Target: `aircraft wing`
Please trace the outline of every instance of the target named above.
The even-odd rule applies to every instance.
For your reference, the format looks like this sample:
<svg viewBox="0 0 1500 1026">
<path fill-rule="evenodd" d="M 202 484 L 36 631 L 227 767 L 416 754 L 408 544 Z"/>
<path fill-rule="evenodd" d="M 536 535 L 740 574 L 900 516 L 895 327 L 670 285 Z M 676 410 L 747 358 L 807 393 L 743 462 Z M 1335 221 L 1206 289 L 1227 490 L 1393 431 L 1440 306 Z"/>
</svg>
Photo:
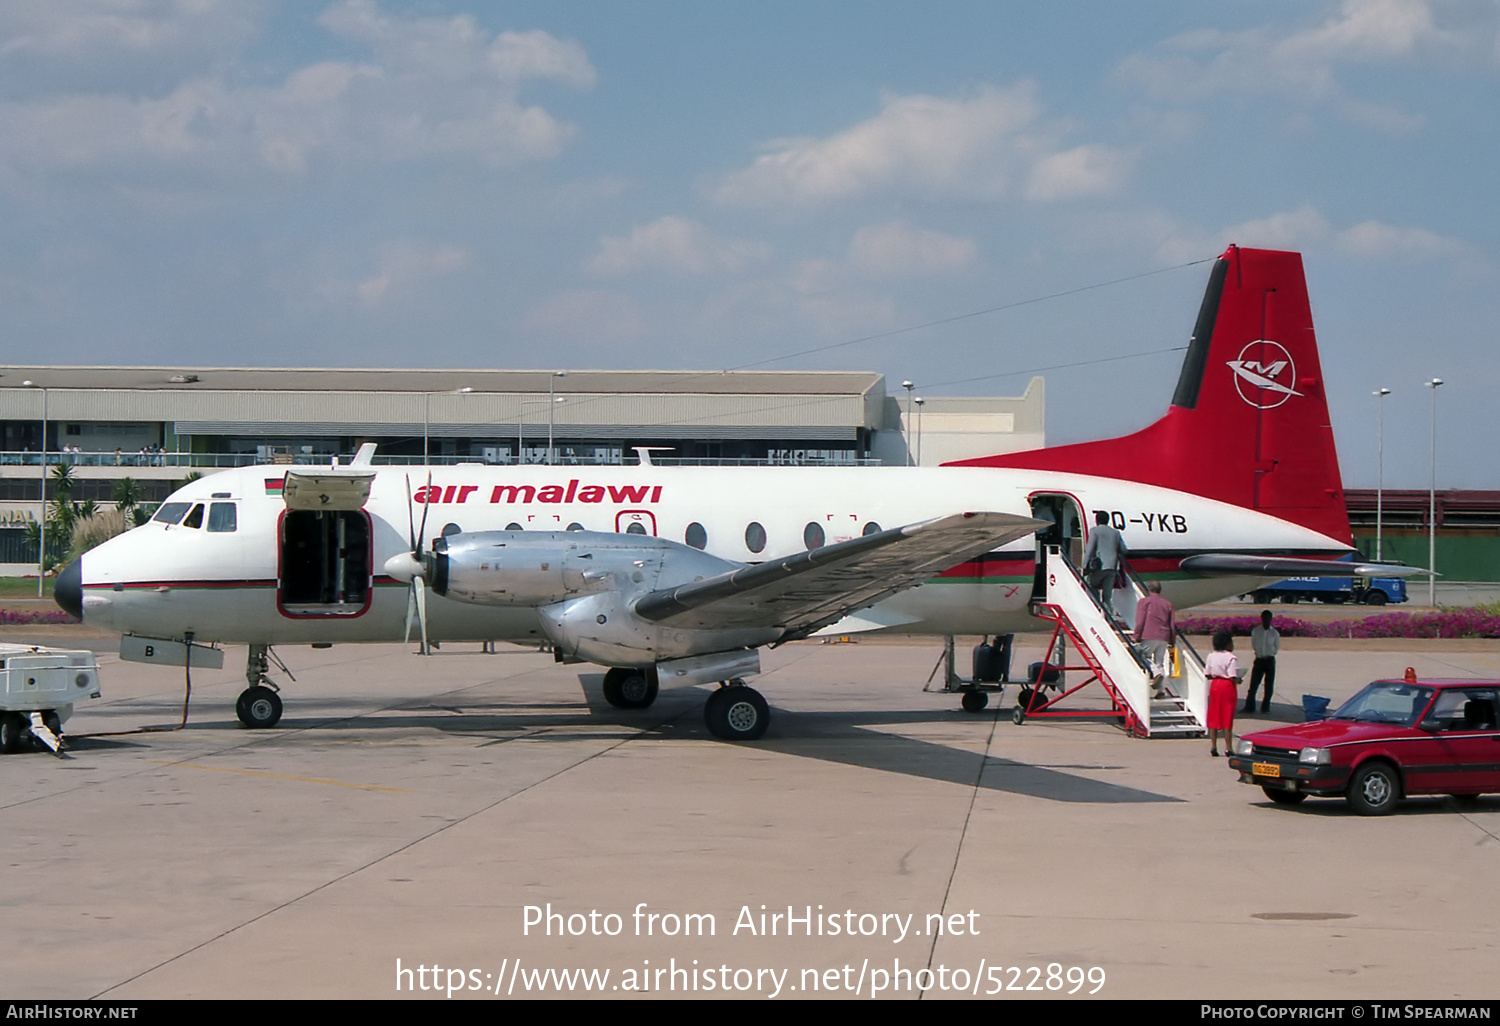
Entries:
<svg viewBox="0 0 1500 1026">
<path fill-rule="evenodd" d="M 645 619 L 686 629 L 784 627 L 783 641 L 798 639 L 896 592 L 909 588 L 957 564 L 1049 525 L 1026 516 L 993 512 L 973 512 L 953 515 L 885 531 L 752 566 L 743 567 L 712 578 L 652 592 L 636 602 L 635 613 Z"/>
<path fill-rule="evenodd" d="M 1400 577 L 1431 574 L 1427 569 L 1396 564 L 1370 563 L 1286 557 L 1269 557 L 1233 554 L 1202 554 L 1183 559 L 1179 565 L 1184 571 L 1214 576 L 1245 576 L 1265 578 L 1280 578 L 1306 576 L 1351 576 Z"/>
</svg>

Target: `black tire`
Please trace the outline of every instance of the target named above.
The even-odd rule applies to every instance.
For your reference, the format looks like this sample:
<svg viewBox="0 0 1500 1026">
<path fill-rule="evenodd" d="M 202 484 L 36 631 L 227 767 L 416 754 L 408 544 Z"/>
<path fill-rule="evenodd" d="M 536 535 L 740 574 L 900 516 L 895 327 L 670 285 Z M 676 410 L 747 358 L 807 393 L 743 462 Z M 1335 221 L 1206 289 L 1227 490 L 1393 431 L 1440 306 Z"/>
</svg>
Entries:
<svg viewBox="0 0 1500 1026">
<path fill-rule="evenodd" d="M 1263 791 L 1272 802 L 1281 805 L 1298 805 L 1308 797 L 1305 791 L 1293 791 L 1271 787 L 1262 787 Z"/>
<path fill-rule="evenodd" d="M 1014 724 L 1019 725 L 1024 723 L 1026 715 L 1024 707 L 1018 704 L 1013 711 L 1012 718 Z"/>
<path fill-rule="evenodd" d="M 1283 604 L 1297 604 L 1300 600 L 1300 596 L 1288 593 L 1281 596 L 1281 600 Z"/>
<path fill-rule="evenodd" d="M 970 713 L 979 713 L 985 710 L 989 702 L 989 694 L 976 689 L 963 691 L 961 702 L 963 710 Z"/>
<path fill-rule="evenodd" d="M 1365 597 L 1365 604 L 1372 606 L 1383 606 L 1388 603 L 1388 598 L 1384 592 L 1376 590 L 1368 591 Z"/>
<path fill-rule="evenodd" d="M 627 709 L 643 709 L 649 707 L 656 699 L 658 692 L 658 679 L 654 667 L 644 670 L 629 668 L 614 668 L 606 672 L 603 684 L 603 694 L 607 702 L 616 708 Z"/>
<path fill-rule="evenodd" d="M 1347 792 L 1347 800 L 1352 808 L 1361 815 L 1385 815 L 1393 810 L 1400 796 L 1400 781 L 1398 773 L 1390 764 L 1378 761 L 1364 763 L 1352 776 Z"/>
<path fill-rule="evenodd" d="M 1260 605 L 1268 604 L 1272 599 L 1272 593 L 1263 590 L 1254 592 L 1251 596 L 1253 603 Z"/>
<path fill-rule="evenodd" d="M 266 686 L 256 686 L 247 689 L 240 695 L 236 705 L 237 716 L 244 726 L 251 729 L 264 729 L 273 727 L 278 723 L 283 711 L 283 704 L 276 692 Z"/>
<path fill-rule="evenodd" d="M 27 735 L 27 730 L 21 717 L 15 713 L 0 713 L 0 753 L 7 754 L 14 754 L 20 751 Z"/>
<path fill-rule="evenodd" d="M 728 741 L 752 741 L 760 738 L 766 731 L 769 721 L 769 708 L 763 697 L 749 686 L 729 686 L 720 688 L 709 696 L 704 712 L 707 729 L 717 738 Z"/>
</svg>

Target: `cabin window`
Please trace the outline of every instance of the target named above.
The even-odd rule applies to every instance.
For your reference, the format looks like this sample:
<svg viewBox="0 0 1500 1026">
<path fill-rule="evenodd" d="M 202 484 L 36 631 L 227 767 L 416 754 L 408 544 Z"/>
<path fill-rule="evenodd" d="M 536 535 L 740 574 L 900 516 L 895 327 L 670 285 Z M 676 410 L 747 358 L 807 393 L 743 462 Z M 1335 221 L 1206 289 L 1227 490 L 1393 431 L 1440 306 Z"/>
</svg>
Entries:
<svg viewBox="0 0 1500 1026">
<path fill-rule="evenodd" d="M 879 533 L 882 529 L 877 522 L 871 521 L 866 524 L 862 532 L 862 536 L 868 536 Z"/>
<path fill-rule="evenodd" d="M 522 531 L 523 527 L 519 523 L 511 522 L 505 528 L 506 531 Z"/>
<path fill-rule="evenodd" d="M 747 549 L 753 553 L 760 553 L 765 549 L 767 542 L 767 536 L 764 526 L 757 522 L 751 522 L 747 527 L 745 533 L 745 542 Z"/>
<path fill-rule="evenodd" d="M 190 513 L 183 519 L 182 526 L 195 529 L 202 528 L 204 509 L 202 504 L 197 504 L 192 509 Z"/>
<path fill-rule="evenodd" d="M 702 550 L 706 548 L 707 540 L 706 528 L 700 523 L 694 522 L 688 525 L 685 532 L 685 543 L 694 548 Z"/>
<path fill-rule="evenodd" d="M 643 535 L 647 534 L 645 527 L 638 521 L 633 521 L 628 526 L 625 533 L 635 535 Z"/>
<path fill-rule="evenodd" d="M 574 522 L 566 526 L 566 531 L 571 532 L 586 530 L 580 523 Z"/>
<path fill-rule="evenodd" d="M 160 507 L 152 518 L 153 521 L 170 525 L 174 525 L 180 522 L 192 504 L 184 502 L 167 502 Z"/>
<path fill-rule="evenodd" d="M 823 546 L 825 542 L 825 536 L 822 526 L 816 522 L 809 522 L 804 529 L 804 539 L 805 547 L 809 550 L 814 550 Z"/>
<path fill-rule="evenodd" d="M 215 502 L 210 504 L 207 529 L 210 533 L 231 533 L 237 531 L 237 515 L 236 504 L 232 502 Z"/>
</svg>

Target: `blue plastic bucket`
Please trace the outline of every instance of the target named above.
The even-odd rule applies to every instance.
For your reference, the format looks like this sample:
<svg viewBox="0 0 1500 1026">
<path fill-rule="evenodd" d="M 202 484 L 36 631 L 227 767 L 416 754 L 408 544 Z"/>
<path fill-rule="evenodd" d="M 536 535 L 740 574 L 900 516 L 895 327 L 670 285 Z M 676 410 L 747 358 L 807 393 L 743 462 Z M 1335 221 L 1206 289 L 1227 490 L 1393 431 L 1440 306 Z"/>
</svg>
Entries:
<svg viewBox="0 0 1500 1026">
<path fill-rule="evenodd" d="M 1326 719 L 1327 712 L 1331 699 L 1312 695 L 1302 695 L 1302 702 L 1305 722 Z"/>
</svg>

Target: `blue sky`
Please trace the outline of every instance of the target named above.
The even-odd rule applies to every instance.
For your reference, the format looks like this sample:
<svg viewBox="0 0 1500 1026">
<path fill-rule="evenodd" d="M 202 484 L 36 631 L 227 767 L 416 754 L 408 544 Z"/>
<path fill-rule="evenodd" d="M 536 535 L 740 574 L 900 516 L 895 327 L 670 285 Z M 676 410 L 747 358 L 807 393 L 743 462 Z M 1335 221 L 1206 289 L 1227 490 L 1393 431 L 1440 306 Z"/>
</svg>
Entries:
<svg viewBox="0 0 1500 1026">
<path fill-rule="evenodd" d="M 1500 488 L 1491 398 L 1500 392 L 1500 224 L 1494 192 L 1500 149 L 1500 9 L 1495 0 L 1078 4 L 941 3 L 461 2 L 208 0 L 64 0 L 0 4 L 0 323 L 11 362 L 362 366 L 875 369 L 933 395 L 1019 394 L 1033 368 L 1048 369 L 1048 438 L 1054 444 L 1134 430 L 1164 410 L 1205 281 L 1207 264 L 1229 242 L 1304 252 L 1346 483 L 1375 484 L 1376 388 L 1386 387 L 1387 484 L 1426 487 L 1431 393 L 1421 382 L 1439 376 L 1439 487 Z"/>
</svg>

